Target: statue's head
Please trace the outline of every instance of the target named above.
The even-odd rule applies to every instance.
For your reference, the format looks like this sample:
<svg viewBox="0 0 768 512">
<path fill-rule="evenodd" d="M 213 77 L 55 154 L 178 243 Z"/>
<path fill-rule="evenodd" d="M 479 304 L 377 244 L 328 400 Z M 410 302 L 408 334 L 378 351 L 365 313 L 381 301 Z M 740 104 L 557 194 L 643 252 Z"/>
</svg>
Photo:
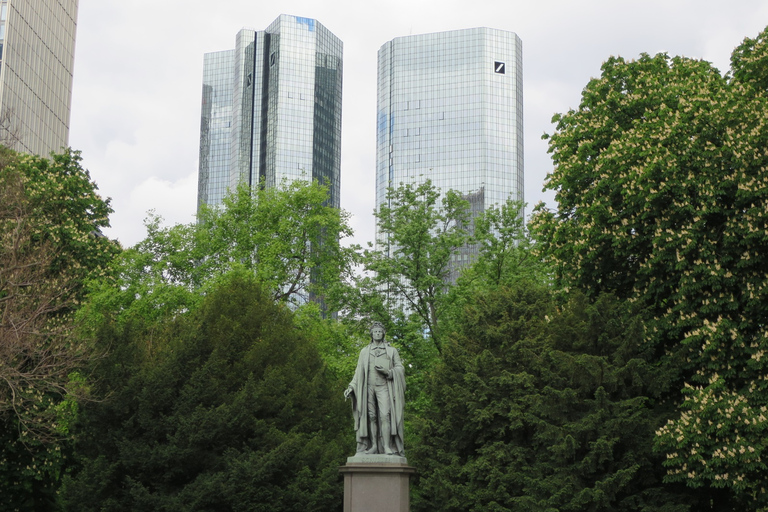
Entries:
<svg viewBox="0 0 768 512">
<path fill-rule="evenodd" d="M 370 330 L 371 340 L 374 341 L 379 341 L 383 340 L 386 332 L 384 326 L 381 322 L 376 321 L 371 324 Z"/>
</svg>

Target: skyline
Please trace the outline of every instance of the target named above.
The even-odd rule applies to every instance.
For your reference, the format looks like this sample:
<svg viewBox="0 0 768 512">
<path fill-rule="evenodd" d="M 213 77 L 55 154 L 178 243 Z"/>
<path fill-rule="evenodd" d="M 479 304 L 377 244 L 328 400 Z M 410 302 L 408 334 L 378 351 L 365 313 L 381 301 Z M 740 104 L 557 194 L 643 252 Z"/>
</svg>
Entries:
<svg viewBox="0 0 768 512">
<path fill-rule="evenodd" d="M 746 37 L 755 37 L 768 23 L 768 4 L 751 0 L 726 5 L 712 1 L 644 2 L 639 10 L 607 1 L 547 2 L 535 7 L 518 1 L 508 4 L 487 0 L 478 0 L 470 10 L 457 2 L 384 2 L 375 9 L 349 1 L 325 2 L 286 1 L 278 7 L 258 8 L 243 0 L 222 1 L 213 12 L 207 2 L 168 0 L 161 5 L 142 0 L 128 4 L 114 0 L 80 0 L 76 45 L 70 145 L 83 153 L 83 163 L 105 197 L 111 197 L 114 210 L 107 235 L 130 247 L 144 237 L 143 219 L 150 208 L 165 218 L 167 224 L 193 222 L 196 202 L 203 54 L 231 48 L 233 34 L 242 28 L 260 29 L 282 14 L 315 18 L 344 42 L 343 115 L 342 119 L 341 208 L 351 213 L 356 244 L 374 240 L 376 99 L 376 54 L 381 45 L 399 36 L 487 26 L 519 34 L 523 47 L 526 214 L 541 199 L 552 205 L 554 195 L 540 192 L 552 164 L 540 135 L 552 132 L 551 115 L 578 107 L 581 91 L 591 77 L 599 76 L 601 63 L 614 54 L 630 59 L 659 52 L 709 60 L 723 73 L 728 70 L 730 52 Z"/>
</svg>

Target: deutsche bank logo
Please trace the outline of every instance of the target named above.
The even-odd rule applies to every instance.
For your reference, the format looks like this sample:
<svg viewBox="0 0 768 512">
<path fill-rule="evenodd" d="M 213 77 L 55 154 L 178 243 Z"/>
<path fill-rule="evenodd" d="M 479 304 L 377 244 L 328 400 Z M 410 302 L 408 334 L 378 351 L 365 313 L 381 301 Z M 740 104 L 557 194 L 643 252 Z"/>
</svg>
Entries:
<svg viewBox="0 0 768 512">
<path fill-rule="evenodd" d="M 495 61 L 494 64 L 494 72 L 498 74 L 505 74 L 505 63 L 503 62 Z"/>
</svg>

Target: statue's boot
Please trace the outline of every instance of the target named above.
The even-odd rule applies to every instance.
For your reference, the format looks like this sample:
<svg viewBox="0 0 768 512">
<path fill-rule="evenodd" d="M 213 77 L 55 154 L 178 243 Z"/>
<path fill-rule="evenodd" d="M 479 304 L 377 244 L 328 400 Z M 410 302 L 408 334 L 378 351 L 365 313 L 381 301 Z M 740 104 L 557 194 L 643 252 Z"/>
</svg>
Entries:
<svg viewBox="0 0 768 512">
<path fill-rule="evenodd" d="M 374 454 L 378 453 L 378 446 L 377 442 L 378 434 L 378 428 L 375 421 L 371 421 L 369 428 L 369 433 L 371 441 L 371 446 L 364 452 L 367 454 Z"/>
</svg>

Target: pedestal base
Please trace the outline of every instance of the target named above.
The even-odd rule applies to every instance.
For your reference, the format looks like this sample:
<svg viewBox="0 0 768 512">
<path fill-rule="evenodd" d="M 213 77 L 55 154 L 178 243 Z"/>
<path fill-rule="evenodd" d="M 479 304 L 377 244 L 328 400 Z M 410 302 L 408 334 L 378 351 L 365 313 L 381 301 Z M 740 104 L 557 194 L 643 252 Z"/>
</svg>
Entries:
<svg viewBox="0 0 768 512">
<path fill-rule="evenodd" d="M 410 512 L 409 482 L 410 475 L 415 474 L 415 468 L 407 465 L 407 460 L 403 457 L 380 455 L 361 456 L 349 457 L 347 464 L 338 470 L 344 475 L 344 512 Z"/>
</svg>

